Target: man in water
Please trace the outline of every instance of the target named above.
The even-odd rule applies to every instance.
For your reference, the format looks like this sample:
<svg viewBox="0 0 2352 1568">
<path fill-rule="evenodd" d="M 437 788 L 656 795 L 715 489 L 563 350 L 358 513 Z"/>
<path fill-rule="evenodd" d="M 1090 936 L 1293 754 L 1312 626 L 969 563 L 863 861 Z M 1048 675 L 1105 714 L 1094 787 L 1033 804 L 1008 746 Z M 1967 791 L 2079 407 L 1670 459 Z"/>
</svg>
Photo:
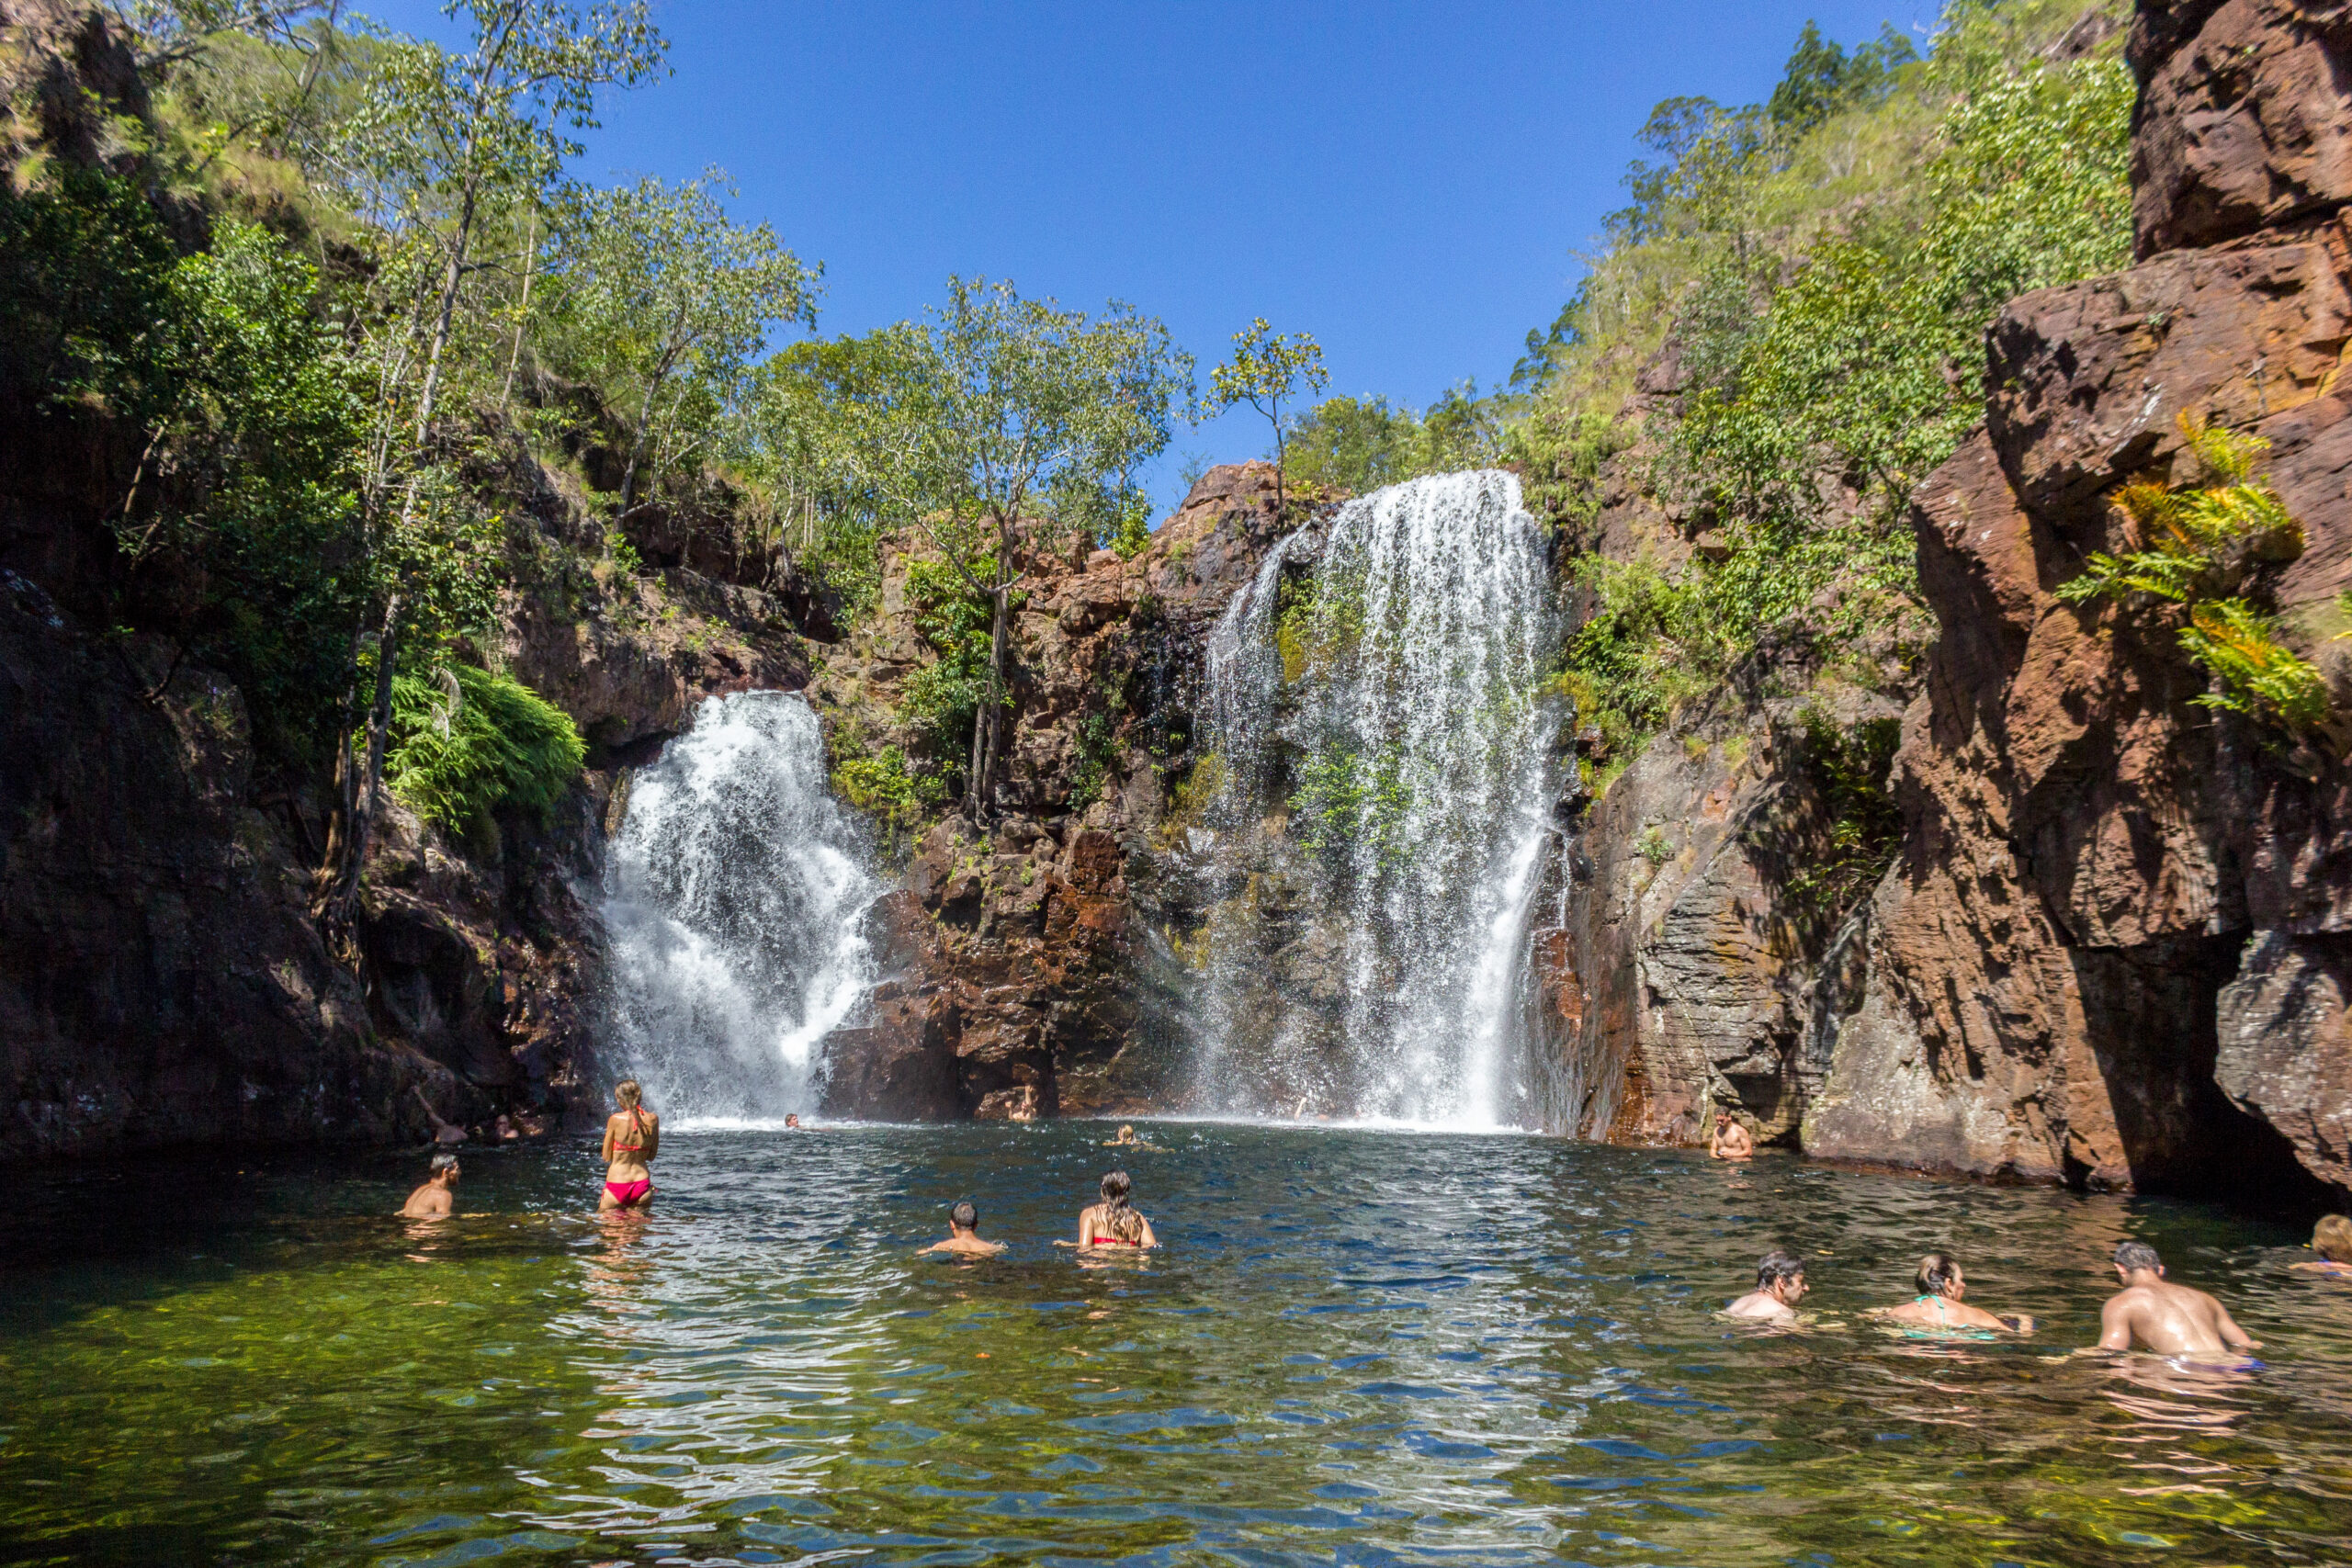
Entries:
<svg viewBox="0 0 2352 1568">
<path fill-rule="evenodd" d="M 401 1217 L 420 1219 L 447 1217 L 453 1213 L 453 1194 L 459 1174 L 459 1163 L 455 1154 L 435 1153 L 430 1161 L 428 1180 L 412 1192 L 399 1213 Z"/>
<path fill-rule="evenodd" d="M 1796 1303 L 1806 1292 L 1804 1261 L 1779 1248 L 1768 1252 L 1758 1263 L 1757 1290 L 1731 1303 L 1724 1311 L 1728 1316 L 1782 1321 L 1793 1319 Z"/>
<path fill-rule="evenodd" d="M 443 1119 L 423 1094 L 421 1087 L 413 1086 L 415 1095 L 434 1127 L 434 1142 L 443 1145 L 454 1145 L 467 1142 L 468 1134 L 464 1128 Z"/>
<path fill-rule="evenodd" d="M 802 1130 L 799 1119 L 797 1113 L 787 1113 L 786 1120 L 786 1129 L 789 1131 L 798 1131 Z"/>
<path fill-rule="evenodd" d="M 1728 1117 L 1720 1117 L 1717 1122 L 1709 1151 L 1712 1156 L 1719 1159 L 1740 1161 L 1751 1158 L 1754 1153 L 1753 1138 L 1742 1123 Z"/>
<path fill-rule="evenodd" d="M 976 1207 L 967 1200 L 953 1205 L 949 1214 L 950 1234 L 948 1237 L 920 1250 L 919 1255 L 936 1252 L 976 1257 L 993 1256 L 1004 1250 L 1001 1246 L 980 1239 L 977 1234 L 978 1216 Z"/>
<path fill-rule="evenodd" d="M 2243 1331 L 2213 1296 L 2167 1281 L 2159 1254 L 2146 1244 L 2128 1241 L 2118 1246 L 2112 1261 L 2124 1288 L 2103 1305 L 2100 1350 L 2129 1350 L 2135 1341 L 2162 1355 L 2224 1359 L 2233 1351 L 2257 1348 L 2259 1345 Z"/>
</svg>

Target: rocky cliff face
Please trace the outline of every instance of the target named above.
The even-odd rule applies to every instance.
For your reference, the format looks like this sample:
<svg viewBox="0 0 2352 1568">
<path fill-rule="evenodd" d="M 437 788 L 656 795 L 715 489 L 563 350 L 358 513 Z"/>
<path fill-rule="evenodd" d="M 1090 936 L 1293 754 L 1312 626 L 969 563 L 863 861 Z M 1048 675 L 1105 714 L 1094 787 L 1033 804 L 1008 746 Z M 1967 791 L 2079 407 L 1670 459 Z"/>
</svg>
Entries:
<svg viewBox="0 0 2352 1568">
<path fill-rule="evenodd" d="M 1189 770 L 1203 641 L 1233 592 L 1248 582 L 1282 531 L 1270 464 L 1212 468 L 1138 557 L 1124 563 L 1109 551 L 1029 563 L 1035 585 L 1014 625 L 1013 723 L 1001 818 L 982 830 L 956 814 L 917 824 L 903 887 L 876 911 L 888 973 L 866 1024 L 837 1032 L 827 1046 L 829 1113 L 923 1120 L 1111 1112 L 1166 1103 L 1179 1053 L 1167 930 L 1192 921 L 1159 843 L 1171 787 Z M 915 631 L 902 552 L 888 563 L 879 616 L 826 656 L 808 690 L 836 742 L 862 750 L 910 741 L 897 714 L 906 682 L 931 658 Z"/>
<path fill-rule="evenodd" d="M 1748 831 L 1767 812 L 1806 809 L 1770 702 L 1744 712 L 1748 754 L 1726 760 L 1702 721 L 1686 760 L 1655 745 L 1590 816 L 1587 857 L 1554 987 L 1580 1131 L 1624 1139 L 1689 1141 L 1722 1113 L 1825 1156 L 1985 1175 L 2312 1201 L 2352 1180 L 2352 1066 L 2345 1034 L 2351 805 L 2340 742 L 2299 745 L 2199 703 L 2209 688 L 2165 622 L 2061 604 L 2052 592 L 2096 551 L 2129 547 L 2109 496 L 2126 480 L 2186 477 L 2184 412 L 2269 440 L 2265 472 L 2305 529 L 2306 547 L 2250 584 L 2330 679 L 2339 708 L 2352 690 L 2336 598 L 2352 580 L 2352 403 L 2337 375 L 2352 328 L 2345 202 L 2352 197 L 2352 7 L 2281 0 L 2143 4 L 2129 46 L 2142 85 L 2134 158 L 2139 264 L 2126 272 L 2012 301 L 1989 333 L 1985 424 L 1915 498 L 1922 590 L 1939 627 L 1894 765 L 1903 819 L 1900 859 L 1859 914 L 1834 934 L 1792 931 L 1768 853 L 1804 853 L 1804 833 Z M 1646 871 L 1628 855 L 1639 818 L 1662 826 Z"/>
</svg>

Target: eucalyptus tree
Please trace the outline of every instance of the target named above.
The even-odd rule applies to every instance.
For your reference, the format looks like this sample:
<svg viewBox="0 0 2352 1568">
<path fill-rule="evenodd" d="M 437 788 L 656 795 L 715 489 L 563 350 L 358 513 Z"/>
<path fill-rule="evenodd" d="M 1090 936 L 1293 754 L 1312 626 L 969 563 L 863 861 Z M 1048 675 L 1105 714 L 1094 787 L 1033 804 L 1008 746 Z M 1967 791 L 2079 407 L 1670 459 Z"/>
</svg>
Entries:
<svg viewBox="0 0 2352 1568">
<path fill-rule="evenodd" d="M 845 449 L 862 477 L 890 511 L 921 532 L 989 615 L 985 682 L 971 743 L 966 810 L 976 822 L 990 817 L 1003 753 L 1013 596 L 1036 563 L 1097 523 L 1093 509 L 1069 498 L 1102 494 L 1107 482 L 1167 446 L 1176 409 L 1191 387 L 1192 363 L 1159 321 L 1114 300 L 1099 318 L 1021 296 L 1010 281 L 950 278 L 947 303 L 920 322 L 899 323 L 866 339 L 863 365 L 840 401 L 854 437 Z"/>
<path fill-rule="evenodd" d="M 1262 316 L 1235 337 L 1233 356 L 1212 371 L 1212 389 L 1204 409 L 1211 416 L 1244 403 L 1270 420 L 1276 444 L 1277 513 L 1284 506 L 1283 475 L 1287 433 L 1282 412 L 1283 402 L 1296 396 L 1320 392 L 1329 381 L 1319 345 L 1306 333 L 1289 336 L 1274 333 Z"/>
<path fill-rule="evenodd" d="M 322 877 L 321 910 L 339 922 L 353 899 L 380 791 L 395 670 L 404 639 L 430 642 L 487 608 L 490 537 L 496 524 L 469 506 L 448 462 L 439 423 L 458 334 L 468 327 L 469 288 L 505 259 L 481 254 L 485 227 L 542 199 L 565 157 L 581 150 L 569 133 L 592 127 L 598 89 L 636 85 L 659 68 L 665 47 L 643 0 L 448 0 L 444 13 L 463 22 L 471 44 L 459 53 L 418 41 L 390 42 L 372 58 L 370 76 L 329 152 L 339 184 L 373 236 L 373 297 L 363 317 L 375 386 L 363 504 L 375 659 L 365 762 L 355 767 L 347 739 L 339 757 L 339 801 Z M 367 628 L 354 635 L 355 668 Z"/>
<path fill-rule="evenodd" d="M 634 402 L 630 446 L 619 498 L 620 512 L 631 509 L 642 466 L 656 482 L 664 468 L 689 458 L 719 434 L 722 419 L 747 390 L 748 372 L 775 324 L 796 320 L 814 328 L 822 267 L 802 264 L 765 222 L 743 227 L 729 217 L 718 197 L 728 187 L 724 175 L 715 170 L 673 186 L 651 176 L 622 188 L 577 192 L 560 208 L 552 276 L 568 347 L 602 387 Z"/>
</svg>

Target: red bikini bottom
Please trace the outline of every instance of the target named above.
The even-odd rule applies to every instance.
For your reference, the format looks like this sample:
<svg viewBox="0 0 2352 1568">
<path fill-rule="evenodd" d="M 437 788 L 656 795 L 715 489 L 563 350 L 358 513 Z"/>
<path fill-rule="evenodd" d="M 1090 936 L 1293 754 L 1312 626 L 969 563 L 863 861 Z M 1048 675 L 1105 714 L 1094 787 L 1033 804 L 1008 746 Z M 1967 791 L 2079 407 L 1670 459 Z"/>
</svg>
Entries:
<svg viewBox="0 0 2352 1568">
<path fill-rule="evenodd" d="M 606 1182 L 604 1190 L 615 1199 L 618 1206 L 625 1208 L 639 1204 L 652 1194 L 653 1187 L 649 1179 L 621 1183 Z"/>
</svg>

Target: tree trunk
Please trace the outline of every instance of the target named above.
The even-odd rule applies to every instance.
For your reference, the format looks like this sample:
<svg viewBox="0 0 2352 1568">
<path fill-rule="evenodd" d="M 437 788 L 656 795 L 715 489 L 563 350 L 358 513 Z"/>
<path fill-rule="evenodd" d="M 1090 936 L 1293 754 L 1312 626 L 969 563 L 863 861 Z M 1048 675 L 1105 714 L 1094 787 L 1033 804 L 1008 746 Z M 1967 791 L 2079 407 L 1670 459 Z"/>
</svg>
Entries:
<svg viewBox="0 0 2352 1568">
<path fill-rule="evenodd" d="M 1005 672 L 1009 645 L 1009 599 L 1013 579 L 1012 539 L 1011 532 L 1001 527 L 1000 547 L 993 592 L 992 620 L 989 672 L 979 719 L 976 726 L 972 798 L 974 822 L 985 821 L 993 813 L 995 776 L 1001 756 L 1001 730 L 1008 689 Z"/>
<path fill-rule="evenodd" d="M 390 722 L 402 599 L 397 592 L 388 600 L 379 640 L 375 691 L 369 710 L 366 761 L 350 795 L 350 826 L 327 903 L 327 913 L 337 921 L 345 919 L 356 898 L 380 795 Z"/>
</svg>

